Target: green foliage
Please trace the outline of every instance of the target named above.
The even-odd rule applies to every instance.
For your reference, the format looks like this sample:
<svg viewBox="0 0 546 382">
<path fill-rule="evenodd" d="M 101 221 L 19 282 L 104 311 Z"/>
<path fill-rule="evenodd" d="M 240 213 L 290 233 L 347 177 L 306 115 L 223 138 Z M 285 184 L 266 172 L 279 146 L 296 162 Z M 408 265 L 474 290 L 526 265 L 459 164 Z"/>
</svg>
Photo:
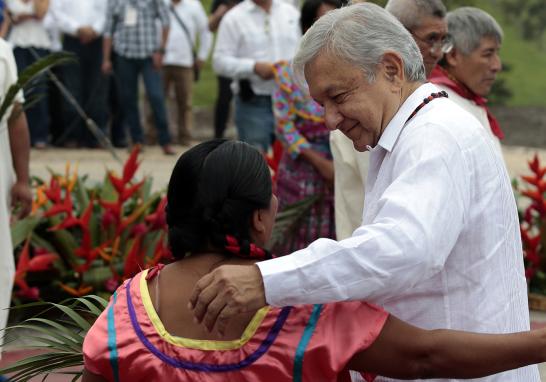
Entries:
<svg viewBox="0 0 546 382">
<path fill-rule="evenodd" d="M 517 26 L 523 38 L 528 40 L 539 39 L 544 39 L 546 28 L 546 5 L 543 0 L 498 0 L 499 6 L 507 20 Z"/>
<path fill-rule="evenodd" d="M 74 55 L 66 52 L 58 52 L 49 55 L 38 60 L 24 70 L 19 75 L 18 81 L 9 88 L 7 93 L 0 106 L 0 120 L 4 118 L 5 113 L 12 104 L 18 92 L 23 89 L 29 89 L 36 85 L 35 79 L 51 68 L 55 66 L 75 61 Z"/>
<path fill-rule="evenodd" d="M 0 369 L 0 375 L 11 374 L 10 381 L 17 382 L 28 381 L 35 377 L 41 376 L 45 379 L 50 374 L 63 374 L 73 376 L 73 381 L 79 380 L 83 370 L 83 342 L 87 332 L 93 323 L 107 306 L 107 301 L 100 297 L 93 295 L 83 297 L 70 299 L 58 303 L 40 302 L 28 304 L 13 308 L 18 310 L 22 309 L 39 308 L 43 309 L 40 313 L 18 324 L 7 328 L 7 343 L 14 340 L 17 333 L 25 332 L 25 339 L 33 342 L 33 346 L 25 346 L 26 350 L 30 348 L 45 350 L 45 352 L 22 359 Z M 52 316 L 57 318 L 51 320 Z"/>
</svg>

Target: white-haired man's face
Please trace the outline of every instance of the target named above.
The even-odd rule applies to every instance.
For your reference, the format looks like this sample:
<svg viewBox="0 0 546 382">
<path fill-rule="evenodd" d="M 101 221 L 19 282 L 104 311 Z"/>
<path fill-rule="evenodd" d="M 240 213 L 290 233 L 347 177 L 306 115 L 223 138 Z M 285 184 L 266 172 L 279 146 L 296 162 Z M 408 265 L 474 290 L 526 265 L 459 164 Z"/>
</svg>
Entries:
<svg viewBox="0 0 546 382">
<path fill-rule="evenodd" d="M 443 46 L 445 46 L 448 33 L 447 21 L 443 18 L 431 16 L 427 16 L 422 18 L 419 26 L 408 31 L 411 33 L 419 48 L 423 57 L 423 60 L 427 78 L 443 56 Z"/>
<path fill-rule="evenodd" d="M 361 68 L 350 64 L 326 53 L 322 53 L 305 65 L 305 77 L 309 87 L 309 91 L 314 100 L 324 107 L 324 113 L 325 123 L 328 129 L 333 130 L 338 129 L 352 141 L 355 149 L 359 151 L 365 151 L 368 146 L 374 147 L 378 142 L 383 131 L 400 106 L 401 102 L 401 90 L 404 82 L 403 65 L 399 56 L 392 52 L 385 55 L 376 72 L 376 78 L 373 83 L 369 83 L 367 77 Z"/>
</svg>

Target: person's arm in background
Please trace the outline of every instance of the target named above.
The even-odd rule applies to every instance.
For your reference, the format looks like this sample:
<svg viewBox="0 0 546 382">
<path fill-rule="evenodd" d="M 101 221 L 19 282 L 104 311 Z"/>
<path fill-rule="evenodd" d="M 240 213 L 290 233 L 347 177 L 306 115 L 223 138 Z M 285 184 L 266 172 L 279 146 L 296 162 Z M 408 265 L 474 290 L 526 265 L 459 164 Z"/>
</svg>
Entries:
<svg viewBox="0 0 546 382">
<path fill-rule="evenodd" d="M 116 27 L 115 22 L 116 17 L 115 12 L 116 0 L 109 0 L 107 4 L 105 20 L 103 35 L 103 60 L 101 69 L 104 74 L 112 74 L 112 63 L 111 59 L 112 49 L 112 41 L 113 35 L 115 31 L 113 29 Z"/>
<path fill-rule="evenodd" d="M 208 19 L 208 27 L 211 32 L 216 32 L 221 21 L 223 17 L 231 7 L 230 7 L 224 3 L 223 4 L 223 0 L 214 0 L 211 9 L 211 13 Z"/>
<path fill-rule="evenodd" d="M 155 0 L 156 4 L 156 8 L 158 11 L 158 16 L 161 22 L 162 28 L 161 38 L 160 43 L 159 49 L 152 54 L 153 62 L 155 70 L 160 70 L 162 66 L 164 56 L 169 34 L 170 19 L 169 12 L 167 6 L 163 0 Z"/>
<path fill-rule="evenodd" d="M 50 1 L 48 0 L 34 0 L 34 13 L 36 18 L 40 20 L 44 18 L 48 10 Z"/>
<path fill-rule="evenodd" d="M 10 117 L 8 120 L 8 129 L 13 165 L 16 177 L 16 181 L 11 190 L 11 201 L 13 209 L 19 219 L 26 217 L 31 212 L 32 202 L 32 193 L 30 187 L 29 169 L 30 147 L 30 137 L 26 118 L 21 103 L 15 103 Z"/>
<path fill-rule="evenodd" d="M 212 33 L 209 31 L 206 13 L 201 3 L 202 2 L 197 2 L 196 17 L 197 15 L 197 32 L 199 39 L 199 49 L 197 53 L 197 59 L 196 63 L 200 69 L 202 68 L 208 57 L 210 53 L 212 47 L 213 37 Z"/>
<path fill-rule="evenodd" d="M 241 79 L 248 78 L 255 73 L 263 79 L 269 79 L 273 78 L 273 64 L 268 62 L 259 62 L 252 58 L 244 57 L 238 57 L 237 52 L 241 37 L 238 27 L 238 21 L 231 17 L 232 13 L 230 11 L 223 19 L 218 30 L 216 45 L 213 54 L 213 67 L 215 72 L 219 75 L 230 78 L 237 79 Z"/>
<path fill-rule="evenodd" d="M 450 330 L 423 330 L 390 316 L 376 340 L 366 349 L 355 355 L 347 365 L 348 369 L 380 375 L 391 378 L 406 379 L 455 378 L 459 379 L 478 378 L 508 370 L 546 361 L 546 329 L 510 334 L 481 334 Z"/>
<path fill-rule="evenodd" d="M 11 22 L 7 9 L 6 9 L 4 5 L 4 8 L 0 10 L 1 13 L 2 11 L 3 19 L 3 20 L 0 26 L 0 38 L 5 38 L 9 29 Z"/>
</svg>

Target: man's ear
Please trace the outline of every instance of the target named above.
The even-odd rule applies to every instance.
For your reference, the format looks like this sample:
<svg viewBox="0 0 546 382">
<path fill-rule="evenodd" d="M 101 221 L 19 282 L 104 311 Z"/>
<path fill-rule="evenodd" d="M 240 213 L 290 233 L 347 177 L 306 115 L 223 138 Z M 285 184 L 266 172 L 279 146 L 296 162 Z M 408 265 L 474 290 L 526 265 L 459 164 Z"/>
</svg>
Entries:
<svg viewBox="0 0 546 382">
<path fill-rule="evenodd" d="M 385 78 L 388 82 L 392 83 L 397 90 L 401 87 L 405 80 L 404 65 L 403 61 L 401 57 L 398 53 L 391 51 L 386 51 L 383 56 L 380 63 L 381 67 L 381 75 L 385 76 Z"/>
<path fill-rule="evenodd" d="M 461 54 L 456 48 L 452 48 L 448 53 L 445 53 L 444 57 L 449 67 L 455 67 L 458 65 L 460 58 Z"/>
</svg>

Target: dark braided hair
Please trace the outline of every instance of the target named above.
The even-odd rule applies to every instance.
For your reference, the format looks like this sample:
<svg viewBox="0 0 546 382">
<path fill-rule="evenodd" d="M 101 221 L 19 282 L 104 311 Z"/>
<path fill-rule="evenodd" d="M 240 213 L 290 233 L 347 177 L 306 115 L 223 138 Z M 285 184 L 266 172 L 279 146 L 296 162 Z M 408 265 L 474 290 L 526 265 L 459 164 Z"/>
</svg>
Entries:
<svg viewBox="0 0 546 382">
<path fill-rule="evenodd" d="M 268 253 L 252 244 L 250 238 L 250 225 L 253 211 L 269 207 L 272 193 L 270 173 L 262 154 L 251 146 L 243 142 L 214 139 L 197 145 L 186 152 L 178 159 L 170 178 L 167 195 L 167 223 L 169 227 L 169 244 L 175 258 L 181 258 L 188 254 L 215 248 L 221 249 L 229 254 L 246 257 L 270 257 Z"/>
</svg>

